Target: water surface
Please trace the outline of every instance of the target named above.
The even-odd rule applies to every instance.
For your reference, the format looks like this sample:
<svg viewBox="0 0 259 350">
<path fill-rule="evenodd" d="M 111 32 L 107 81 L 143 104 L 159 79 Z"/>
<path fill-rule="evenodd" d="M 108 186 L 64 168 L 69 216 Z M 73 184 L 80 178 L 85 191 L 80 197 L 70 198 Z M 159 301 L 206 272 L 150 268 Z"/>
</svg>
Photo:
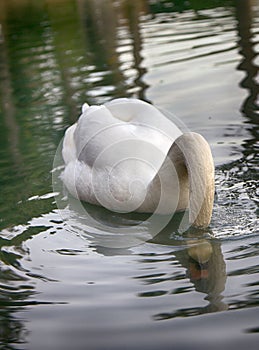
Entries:
<svg viewBox="0 0 259 350">
<path fill-rule="evenodd" d="M 114 349 L 199 349 L 224 347 L 230 349 L 257 349 L 259 325 L 258 211 L 258 94 L 259 4 L 257 0 L 243 1 L 160 1 L 28 0 L 1 0 L 0 5 L 0 230 L 0 344 L 3 349 Z M 116 97 L 139 97 L 173 113 L 188 129 L 201 133 L 211 145 L 216 167 L 216 198 L 211 226 L 206 233 L 180 232 L 181 215 L 177 215 L 154 239 L 129 247 L 113 248 L 115 240 L 123 239 L 122 228 L 143 218 L 128 216 L 123 218 L 93 207 L 87 208 L 93 218 L 110 227 L 104 232 L 89 229 L 88 219 L 71 221 L 70 212 L 58 210 L 52 185 L 52 170 L 55 153 L 66 128 L 77 120 L 82 103 L 101 104 Z M 194 249 L 212 251 L 207 262 L 201 265 L 195 260 Z"/>
</svg>

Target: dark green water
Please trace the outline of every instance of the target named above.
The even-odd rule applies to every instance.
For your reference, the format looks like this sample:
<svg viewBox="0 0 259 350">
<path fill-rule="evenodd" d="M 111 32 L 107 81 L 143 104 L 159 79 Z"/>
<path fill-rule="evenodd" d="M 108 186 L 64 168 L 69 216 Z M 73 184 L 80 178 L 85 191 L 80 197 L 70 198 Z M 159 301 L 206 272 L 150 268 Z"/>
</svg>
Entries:
<svg viewBox="0 0 259 350">
<path fill-rule="evenodd" d="M 184 349 L 245 349 L 257 349 L 259 338 L 258 196 L 259 148 L 258 126 L 259 0 L 213 1 L 89 0 L 0 0 L 0 296 L 0 349 Z M 112 234 L 124 220 L 138 220 L 130 218 L 111 217 L 107 212 L 94 208 L 88 210 L 95 219 L 108 223 L 111 232 L 90 232 L 87 220 L 67 223 L 67 211 L 58 211 L 52 186 L 53 159 L 65 129 L 77 119 L 82 103 L 100 104 L 118 97 L 137 97 L 150 102 L 176 115 L 187 128 L 203 134 L 211 145 L 216 167 L 216 197 L 211 227 L 201 242 L 193 231 L 191 238 L 199 248 L 208 243 L 212 252 L 208 263 L 201 268 L 191 257 L 192 244 L 188 235 L 179 233 L 177 218 L 153 240 L 127 249 L 113 249 L 101 244 L 104 236 L 109 242 L 120 237 Z"/>
</svg>

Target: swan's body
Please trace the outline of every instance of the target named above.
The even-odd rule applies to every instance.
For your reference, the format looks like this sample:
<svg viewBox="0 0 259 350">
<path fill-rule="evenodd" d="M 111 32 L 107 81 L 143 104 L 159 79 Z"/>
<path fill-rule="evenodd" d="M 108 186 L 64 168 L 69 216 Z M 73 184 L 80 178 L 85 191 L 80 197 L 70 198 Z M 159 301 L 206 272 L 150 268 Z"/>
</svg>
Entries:
<svg viewBox="0 0 259 350">
<path fill-rule="evenodd" d="M 210 223 L 214 194 L 214 167 L 209 145 L 200 134 L 192 133 L 182 134 L 179 128 L 154 107 L 146 102 L 134 99 L 118 99 L 101 106 L 90 106 L 84 104 L 82 114 L 77 122 L 67 129 L 64 139 L 62 153 L 65 164 L 63 180 L 70 193 L 75 197 L 87 202 L 103 206 L 113 211 L 125 212 L 134 211 L 151 213 L 166 214 L 185 209 L 189 207 L 190 213 L 190 222 L 196 226 L 205 227 Z"/>
</svg>

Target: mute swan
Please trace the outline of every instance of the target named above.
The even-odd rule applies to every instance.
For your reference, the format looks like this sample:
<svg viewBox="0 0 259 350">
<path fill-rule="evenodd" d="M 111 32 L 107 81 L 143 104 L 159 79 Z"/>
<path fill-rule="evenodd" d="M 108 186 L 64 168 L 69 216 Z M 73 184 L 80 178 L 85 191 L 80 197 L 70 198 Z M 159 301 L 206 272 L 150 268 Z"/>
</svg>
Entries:
<svg viewBox="0 0 259 350">
<path fill-rule="evenodd" d="M 82 108 L 82 113 L 77 122 L 66 130 L 63 142 L 62 154 L 65 164 L 65 168 L 62 177 L 64 183 L 70 193 L 78 199 L 94 204 L 103 206 L 110 210 L 120 212 L 127 212 L 131 211 L 162 214 L 168 214 L 189 208 L 189 222 L 196 227 L 207 227 L 211 219 L 214 196 L 214 165 L 209 145 L 201 135 L 192 132 L 182 133 L 178 127 L 153 106 L 141 100 L 124 98 L 117 99 L 100 106 L 89 106 L 85 103 Z"/>
</svg>

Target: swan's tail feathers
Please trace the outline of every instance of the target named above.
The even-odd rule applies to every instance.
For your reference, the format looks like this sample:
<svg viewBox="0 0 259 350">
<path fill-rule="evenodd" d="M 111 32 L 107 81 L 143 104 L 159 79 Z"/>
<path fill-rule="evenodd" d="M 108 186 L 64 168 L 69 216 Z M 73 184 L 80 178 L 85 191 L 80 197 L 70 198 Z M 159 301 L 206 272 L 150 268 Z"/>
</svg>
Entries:
<svg viewBox="0 0 259 350">
<path fill-rule="evenodd" d="M 77 123 L 75 123 L 66 130 L 63 142 L 62 154 L 65 164 L 67 164 L 72 161 L 75 161 L 76 159 L 76 148 L 74 140 L 74 132 L 77 126 Z"/>
<path fill-rule="evenodd" d="M 82 113 L 84 113 L 89 107 L 90 106 L 86 103 L 85 102 L 82 106 Z"/>
</svg>

